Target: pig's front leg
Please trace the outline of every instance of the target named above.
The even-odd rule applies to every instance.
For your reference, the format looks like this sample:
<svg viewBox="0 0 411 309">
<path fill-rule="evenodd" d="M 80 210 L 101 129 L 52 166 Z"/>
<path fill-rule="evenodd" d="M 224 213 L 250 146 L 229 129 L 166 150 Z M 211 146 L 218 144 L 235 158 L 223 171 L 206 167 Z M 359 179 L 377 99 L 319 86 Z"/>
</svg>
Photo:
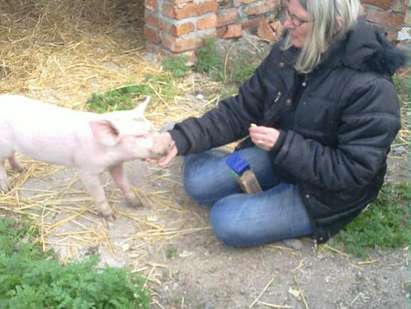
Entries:
<svg viewBox="0 0 411 309">
<path fill-rule="evenodd" d="M 24 170 L 24 168 L 20 165 L 15 156 L 15 153 L 13 153 L 8 159 L 9 162 L 12 168 L 13 169 L 18 172 L 23 172 Z"/>
<path fill-rule="evenodd" d="M 122 192 L 123 194 L 130 206 L 136 207 L 141 206 L 141 203 L 137 197 L 133 194 L 130 188 L 130 185 L 126 175 L 124 171 L 123 164 L 121 163 L 119 164 L 111 167 L 110 170 L 113 179 Z"/>
<path fill-rule="evenodd" d="M 95 199 L 97 208 L 99 213 L 106 218 L 111 221 L 115 219 L 114 213 L 111 208 L 106 199 L 105 193 L 102 184 L 101 184 L 99 176 L 95 174 L 87 172 L 82 172 L 80 171 L 79 175 L 88 193 Z"/>
<path fill-rule="evenodd" d="M 5 160 L 0 160 L 0 190 L 4 193 L 5 193 L 10 190 L 8 182 L 7 173 L 5 167 Z"/>
</svg>

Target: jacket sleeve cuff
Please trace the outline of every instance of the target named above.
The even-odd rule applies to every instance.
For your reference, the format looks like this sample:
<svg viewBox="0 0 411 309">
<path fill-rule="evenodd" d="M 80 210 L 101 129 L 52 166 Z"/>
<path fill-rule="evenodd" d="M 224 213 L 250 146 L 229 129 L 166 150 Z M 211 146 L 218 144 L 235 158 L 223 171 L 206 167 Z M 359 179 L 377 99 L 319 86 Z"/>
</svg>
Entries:
<svg viewBox="0 0 411 309">
<path fill-rule="evenodd" d="M 189 144 L 187 140 L 181 131 L 175 129 L 171 129 L 173 130 L 168 131 L 173 139 L 176 145 L 178 151 L 178 155 L 184 155 L 188 152 L 189 148 Z"/>
<path fill-rule="evenodd" d="M 273 147 L 271 148 L 270 152 L 274 155 L 276 155 L 281 148 L 284 143 L 286 135 L 286 132 L 282 130 L 279 130 L 279 135 L 277 140 Z"/>
</svg>

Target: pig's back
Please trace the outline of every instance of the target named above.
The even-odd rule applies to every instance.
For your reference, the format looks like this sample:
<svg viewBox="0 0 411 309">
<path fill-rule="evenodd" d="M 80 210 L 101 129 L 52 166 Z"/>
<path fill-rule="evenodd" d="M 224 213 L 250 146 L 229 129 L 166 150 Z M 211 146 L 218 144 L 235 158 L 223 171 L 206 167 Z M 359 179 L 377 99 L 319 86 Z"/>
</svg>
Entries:
<svg viewBox="0 0 411 309">
<path fill-rule="evenodd" d="M 71 134 L 76 131 L 82 129 L 83 125 L 87 124 L 88 120 L 96 116 L 95 114 L 73 110 L 55 105 L 34 100 L 23 96 L 13 95 L 0 95 L 0 121 L 3 125 L 3 128 L 8 125 L 22 135 L 39 133 L 43 136 L 55 136 L 57 133 L 61 136 L 67 134 Z"/>
<path fill-rule="evenodd" d="M 28 155 L 35 159 L 58 164 L 70 165 L 73 152 L 76 148 L 80 147 L 79 143 L 86 141 L 91 138 L 91 132 L 87 121 L 93 118 L 96 114 L 70 110 L 70 109 L 34 100 L 26 97 L 15 95 L 0 95 L 0 125 L 1 129 L 0 138 L 5 143 L 9 140 L 14 150 Z"/>
<path fill-rule="evenodd" d="M 68 108 L 62 107 L 52 104 L 43 102 L 19 95 L 14 95 L 4 94 L 0 96 L 0 119 L 6 120 L 32 119 L 32 122 L 41 122 L 44 120 L 51 120 L 50 116 L 57 117 L 59 120 L 76 117 L 87 117 L 90 113 L 75 111 Z M 35 115 L 37 119 L 33 119 Z"/>
</svg>

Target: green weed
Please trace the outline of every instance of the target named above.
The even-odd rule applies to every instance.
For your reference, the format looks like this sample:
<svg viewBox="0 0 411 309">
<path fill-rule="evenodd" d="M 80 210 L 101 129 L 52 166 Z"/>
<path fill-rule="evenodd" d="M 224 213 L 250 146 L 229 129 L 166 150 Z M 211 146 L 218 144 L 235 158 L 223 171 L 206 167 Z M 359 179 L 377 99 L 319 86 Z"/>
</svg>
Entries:
<svg viewBox="0 0 411 309">
<path fill-rule="evenodd" d="M 87 110 L 99 113 L 109 112 L 119 110 L 129 110 L 136 106 L 137 101 L 141 100 L 142 96 L 159 96 L 166 100 L 172 100 L 179 92 L 175 79 L 170 73 L 163 73 L 156 75 L 149 75 L 145 76 L 144 82 L 140 84 L 134 84 L 122 86 L 118 88 L 101 93 L 95 93 L 86 101 Z"/>
<path fill-rule="evenodd" d="M 162 98 L 167 101 L 172 99 L 179 94 L 181 90 L 178 87 L 178 82 L 171 74 L 164 73 L 156 75 L 149 75 L 145 77 L 145 84 L 152 89 L 154 94 Z"/>
<path fill-rule="evenodd" d="M 174 246 L 172 245 L 166 248 L 166 254 L 165 252 L 167 259 L 172 259 L 176 257 L 177 255 L 177 248 Z"/>
<path fill-rule="evenodd" d="M 409 223 L 408 203 L 411 196 L 410 187 L 408 184 L 385 184 L 376 201 L 342 231 L 331 241 L 331 243 L 349 253 L 359 257 L 367 257 L 371 252 L 371 250 L 378 249 L 383 250 L 401 247 L 406 245 L 411 234 Z"/>
<path fill-rule="evenodd" d="M 212 79 L 220 81 L 225 81 L 224 66 L 224 60 L 217 50 L 216 42 L 216 38 L 211 37 L 204 40 L 204 46 L 197 51 L 197 62 L 194 67 L 194 70 L 200 73 L 204 73 L 209 75 Z"/>
<path fill-rule="evenodd" d="M 222 82 L 227 85 L 233 83 L 237 85 L 237 86 L 252 76 L 258 64 L 250 61 L 249 56 L 244 56 L 240 54 L 232 57 L 228 55 L 229 51 L 224 55 L 217 50 L 216 38 L 209 38 L 205 40 L 204 47 L 200 48 L 197 53 L 197 62 L 193 69 L 198 72 L 208 74 L 211 79 Z"/>
<path fill-rule="evenodd" d="M 148 291 L 143 288 L 144 282 L 143 278 L 119 268 L 107 268 L 97 269 L 98 258 L 94 256 L 79 262 L 61 265 L 50 252 L 43 253 L 40 248 L 32 243 L 30 228 L 10 220 L 0 219 L 0 308 L 8 309 L 44 308 L 149 308 L 150 298 Z"/>
<path fill-rule="evenodd" d="M 232 79 L 231 77 L 232 82 L 239 84 L 243 83 L 243 82 L 251 77 L 254 73 L 256 69 L 257 65 L 252 63 L 247 63 L 249 62 L 245 59 L 240 58 L 237 62 L 235 62 L 231 70 L 232 72 Z"/>
<path fill-rule="evenodd" d="M 393 77 L 393 82 L 396 89 L 397 93 L 402 93 L 403 89 L 403 82 L 398 74 L 394 74 Z"/>
<path fill-rule="evenodd" d="M 190 71 L 190 66 L 186 65 L 188 60 L 187 56 L 175 56 L 173 57 L 168 57 L 164 59 L 162 63 L 165 70 L 171 73 L 173 77 L 178 78 L 180 78 L 186 76 Z"/>
<path fill-rule="evenodd" d="M 125 110 L 132 109 L 136 105 L 135 98 L 139 96 L 152 95 L 153 91 L 148 85 L 144 84 L 135 84 L 131 85 L 127 85 L 102 93 L 98 93 L 92 94 L 91 98 L 86 101 L 88 111 L 93 111 L 99 113 L 109 112 L 117 110 Z"/>
</svg>

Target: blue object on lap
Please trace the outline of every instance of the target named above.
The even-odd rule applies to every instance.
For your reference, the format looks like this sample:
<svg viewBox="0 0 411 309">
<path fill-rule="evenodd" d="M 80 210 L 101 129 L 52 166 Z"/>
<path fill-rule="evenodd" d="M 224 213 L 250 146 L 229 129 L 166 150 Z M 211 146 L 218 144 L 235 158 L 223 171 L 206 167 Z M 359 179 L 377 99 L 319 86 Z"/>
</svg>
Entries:
<svg viewBox="0 0 411 309">
<path fill-rule="evenodd" d="M 245 171 L 250 169 L 250 166 L 247 160 L 243 159 L 237 152 L 234 152 L 227 157 L 225 161 L 230 168 L 238 175 L 241 176 Z"/>
</svg>

